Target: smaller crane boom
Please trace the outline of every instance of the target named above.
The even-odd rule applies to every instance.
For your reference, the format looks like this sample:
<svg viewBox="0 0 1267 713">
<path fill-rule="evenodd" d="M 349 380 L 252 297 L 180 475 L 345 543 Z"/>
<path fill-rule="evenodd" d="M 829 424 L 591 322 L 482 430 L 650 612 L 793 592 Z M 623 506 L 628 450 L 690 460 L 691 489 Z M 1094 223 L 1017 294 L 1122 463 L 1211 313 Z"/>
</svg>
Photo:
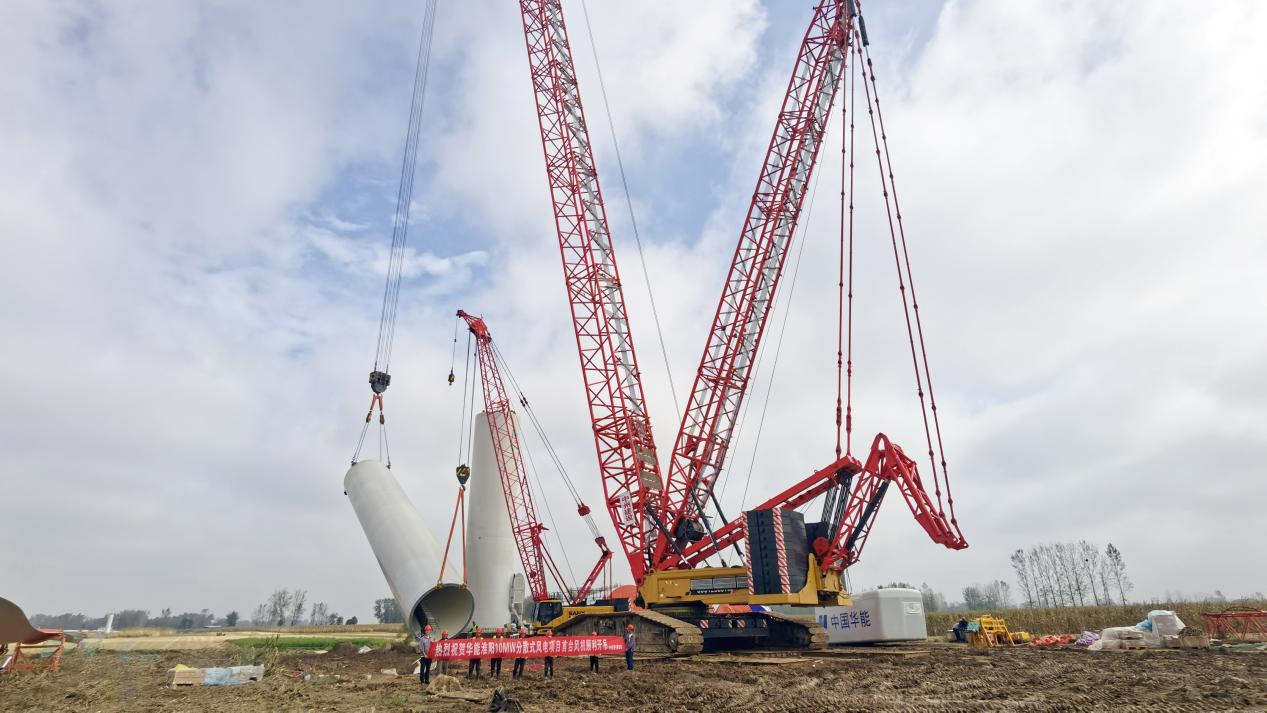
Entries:
<svg viewBox="0 0 1267 713">
<path fill-rule="evenodd" d="M 538 518 L 521 452 L 521 443 L 515 418 L 506 388 L 499 369 L 491 335 L 483 319 L 459 310 L 456 315 L 464 320 L 475 339 L 486 413 L 496 463 L 510 519 L 512 532 L 533 600 L 541 602 L 550 598 L 548 576 L 562 592 L 568 595 L 571 604 L 582 604 L 613 554 L 593 523 L 588 506 L 578 502 L 578 513 L 587 520 L 600 550 L 600 556 L 585 582 L 573 591 L 545 546 L 543 534 L 547 529 Z"/>
</svg>

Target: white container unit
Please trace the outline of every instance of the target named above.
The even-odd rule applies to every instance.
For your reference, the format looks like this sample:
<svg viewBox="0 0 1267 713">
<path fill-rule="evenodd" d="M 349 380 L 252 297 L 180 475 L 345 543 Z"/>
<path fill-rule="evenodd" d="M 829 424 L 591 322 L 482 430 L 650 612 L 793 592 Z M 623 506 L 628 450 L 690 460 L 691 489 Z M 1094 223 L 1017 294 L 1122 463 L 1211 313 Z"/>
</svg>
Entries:
<svg viewBox="0 0 1267 713">
<path fill-rule="evenodd" d="M 469 627 L 474 611 L 474 602 L 471 592 L 461 582 L 461 552 L 449 557 L 442 577 L 440 571 L 443 551 L 389 469 L 376 460 L 363 460 L 353 465 L 345 476 L 344 489 L 410 630 L 415 636 L 425 624 L 432 624 L 435 634 L 447 629 L 453 636 Z"/>
<path fill-rule="evenodd" d="M 816 618 L 827 631 L 830 644 L 852 644 L 907 641 L 921 641 L 927 638 L 927 628 L 921 593 L 916 589 L 886 588 L 852 595 L 853 602 L 851 606 L 819 607 L 815 609 Z"/>
<path fill-rule="evenodd" d="M 517 620 L 513 607 L 513 578 L 519 566 L 503 488 L 495 457 L 487 413 L 481 412 L 474 418 L 474 440 L 467 500 L 467 560 L 468 584 L 475 601 L 474 621 L 486 631 Z M 518 433 L 519 419 L 514 415 L 513 419 Z"/>
</svg>

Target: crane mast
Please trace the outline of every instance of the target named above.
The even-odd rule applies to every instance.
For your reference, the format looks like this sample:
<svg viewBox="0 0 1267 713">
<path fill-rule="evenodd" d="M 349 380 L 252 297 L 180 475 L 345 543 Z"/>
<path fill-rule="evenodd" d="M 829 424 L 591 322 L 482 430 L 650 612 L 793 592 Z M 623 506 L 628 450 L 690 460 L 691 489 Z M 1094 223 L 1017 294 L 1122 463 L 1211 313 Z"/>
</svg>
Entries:
<svg viewBox="0 0 1267 713">
<path fill-rule="evenodd" d="M 486 414 L 496 463 L 510 519 L 512 532 L 532 597 L 537 603 L 550 599 L 547 572 L 562 592 L 567 593 L 571 588 L 555 563 L 543 541 L 544 526 L 538 518 L 521 452 L 521 442 L 508 394 L 498 366 L 491 335 L 483 319 L 459 310 L 457 316 L 465 321 L 475 340 Z M 590 526 L 600 550 L 600 558 L 589 574 L 587 580 L 569 597 L 572 603 L 583 603 L 612 554 L 590 519 Z M 579 513 L 589 521 L 589 509 L 583 503 L 579 505 Z"/>
<path fill-rule="evenodd" d="M 846 62 L 854 17 L 844 0 L 825 0 L 817 5 L 804 37 L 725 282 L 674 447 L 660 506 L 670 535 L 658 538 L 655 555 L 657 569 L 680 562 L 679 549 L 703 538 L 702 509 L 709 498 L 728 451 L 735 426 L 805 198 Z"/>
<path fill-rule="evenodd" d="M 585 390 L 591 418 L 606 505 L 636 582 L 641 581 L 651 565 L 662 480 L 606 214 L 577 83 L 571 49 L 559 0 L 520 0 L 520 8 L 557 235 Z"/>
</svg>

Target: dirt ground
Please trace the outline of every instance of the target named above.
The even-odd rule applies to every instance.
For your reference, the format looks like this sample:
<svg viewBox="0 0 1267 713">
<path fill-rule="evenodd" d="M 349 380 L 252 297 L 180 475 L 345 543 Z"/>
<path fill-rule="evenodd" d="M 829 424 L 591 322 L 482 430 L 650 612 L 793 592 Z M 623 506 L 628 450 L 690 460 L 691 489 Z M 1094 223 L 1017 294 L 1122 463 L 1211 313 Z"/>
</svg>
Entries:
<svg viewBox="0 0 1267 713">
<path fill-rule="evenodd" d="M 919 656 L 849 654 L 764 660 L 780 663 L 742 663 L 755 657 L 717 655 L 639 661 L 634 673 L 623 672 L 623 661 L 604 658 L 600 674 L 588 674 L 586 659 L 557 659 L 555 680 L 543 680 L 540 662 L 530 661 L 526 679 L 509 681 L 510 661 L 500 685 L 527 710 L 545 713 L 584 711 L 660 712 L 669 711 L 814 711 L 1013 710 L 1038 711 L 1083 710 L 1267 710 L 1267 654 L 1193 650 L 1097 652 L 1024 648 L 973 653 L 962 647 L 931 645 Z M 0 676 L 0 711 L 435 711 L 472 713 L 485 710 L 496 682 L 461 680 L 461 692 L 483 695 L 482 703 L 440 698 L 425 693 L 412 672 L 413 660 L 408 654 L 377 650 L 363 655 L 347 652 L 281 655 L 262 682 L 234 687 L 168 689 L 167 669 L 178 663 L 196 666 L 239 664 L 230 651 L 202 651 L 156 653 L 106 652 L 66 655 L 62 672 Z M 405 674 L 394 678 L 379 672 L 392 667 Z"/>
</svg>

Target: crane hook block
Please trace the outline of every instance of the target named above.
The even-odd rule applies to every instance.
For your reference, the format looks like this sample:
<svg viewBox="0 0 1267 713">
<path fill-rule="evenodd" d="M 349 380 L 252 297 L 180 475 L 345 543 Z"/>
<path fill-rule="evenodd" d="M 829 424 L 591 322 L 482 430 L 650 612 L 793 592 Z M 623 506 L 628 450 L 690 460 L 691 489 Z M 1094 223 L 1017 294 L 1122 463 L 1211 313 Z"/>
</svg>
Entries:
<svg viewBox="0 0 1267 713">
<path fill-rule="evenodd" d="M 391 378 L 389 374 L 385 372 L 376 371 L 370 372 L 369 379 L 369 383 L 373 392 L 377 394 L 382 394 L 390 384 Z"/>
<path fill-rule="evenodd" d="M 452 369 L 448 375 L 447 382 L 451 387 L 455 382 L 455 375 Z"/>
<path fill-rule="evenodd" d="M 456 475 L 460 486 L 465 486 L 470 477 L 471 473 L 470 466 L 463 464 L 456 467 Z"/>
</svg>

